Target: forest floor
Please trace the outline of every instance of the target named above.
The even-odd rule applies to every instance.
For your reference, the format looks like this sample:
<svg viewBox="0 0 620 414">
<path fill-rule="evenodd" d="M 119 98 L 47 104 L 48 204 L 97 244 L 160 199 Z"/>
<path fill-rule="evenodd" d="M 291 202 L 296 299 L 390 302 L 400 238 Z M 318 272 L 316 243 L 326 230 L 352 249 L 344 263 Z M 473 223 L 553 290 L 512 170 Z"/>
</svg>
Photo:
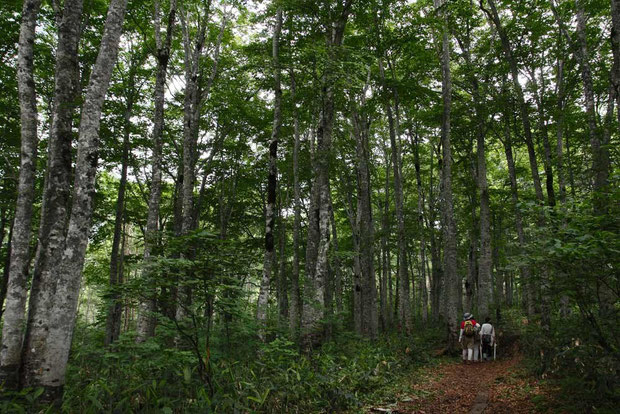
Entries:
<svg viewBox="0 0 620 414">
<path fill-rule="evenodd" d="M 496 361 L 468 364 L 463 363 L 454 359 L 443 361 L 431 369 L 418 372 L 401 394 L 394 396 L 394 402 L 369 406 L 365 408 L 365 413 L 418 414 L 448 414 L 467 413 L 471 414 L 490 413 L 497 414 L 554 413 L 563 412 L 553 405 L 557 391 L 527 374 L 521 365 L 522 357 L 516 348 L 512 354 Z"/>
</svg>

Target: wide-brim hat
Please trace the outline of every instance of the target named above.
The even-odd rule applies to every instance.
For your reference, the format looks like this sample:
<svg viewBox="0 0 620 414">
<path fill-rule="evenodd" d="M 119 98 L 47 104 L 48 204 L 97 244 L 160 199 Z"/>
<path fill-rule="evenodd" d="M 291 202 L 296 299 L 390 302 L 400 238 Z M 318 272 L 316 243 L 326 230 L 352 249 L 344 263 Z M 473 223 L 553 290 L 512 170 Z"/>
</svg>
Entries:
<svg viewBox="0 0 620 414">
<path fill-rule="evenodd" d="M 473 318 L 473 315 L 470 313 L 465 313 L 463 316 L 464 320 L 468 320 Z"/>
</svg>

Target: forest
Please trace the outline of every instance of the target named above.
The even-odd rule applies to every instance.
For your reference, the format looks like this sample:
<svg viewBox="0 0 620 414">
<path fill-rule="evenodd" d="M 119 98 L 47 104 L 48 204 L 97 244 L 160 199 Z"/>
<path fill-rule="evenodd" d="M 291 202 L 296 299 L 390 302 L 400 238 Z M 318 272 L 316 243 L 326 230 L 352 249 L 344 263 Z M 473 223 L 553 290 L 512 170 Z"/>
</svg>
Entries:
<svg viewBox="0 0 620 414">
<path fill-rule="evenodd" d="M 476 394 L 488 396 L 487 412 L 518 413 L 544 412 L 613 413 L 620 404 L 620 194 L 620 0 L 2 0 L 0 8 L 0 412 L 75 413 L 254 413 L 469 412 Z M 467 312 L 481 323 L 489 317 L 497 333 L 497 361 L 472 365 L 461 363 L 460 325 Z M 462 393 L 442 398 L 447 389 Z"/>
</svg>

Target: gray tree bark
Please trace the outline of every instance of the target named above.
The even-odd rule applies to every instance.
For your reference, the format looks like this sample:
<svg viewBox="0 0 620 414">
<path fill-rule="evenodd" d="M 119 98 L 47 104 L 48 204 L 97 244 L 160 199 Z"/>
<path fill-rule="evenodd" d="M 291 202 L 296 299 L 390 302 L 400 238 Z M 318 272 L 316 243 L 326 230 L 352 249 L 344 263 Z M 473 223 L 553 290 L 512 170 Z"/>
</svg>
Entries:
<svg viewBox="0 0 620 414">
<path fill-rule="evenodd" d="M 291 99 L 293 107 L 294 127 L 293 169 L 294 189 L 294 213 L 293 236 L 293 259 L 291 279 L 291 290 L 289 316 L 289 328 L 292 338 L 294 339 L 298 336 L 301 317 L 301 296 L 299 284 L 300 268 L 300 259 L 299 254 L 301 219 L 301 201 L 299 177 L 299 162 L 298 164 L 300 144 L 299 117 L 297 106 L 295 77 L 293 69 L 290 70 L 291 86 Z"/>
<path fill-rule="evenodd" d="M 135 84 L 135 77 L 136 63 L 132 62 L 132 66 L 130 69 L 127 88 L 127 98 L 124 119 L 124 130 L 121 174 L 116 202 L 115 221 L 110 262 L 110 273 L 109 280 L 110 294 L 108 298 L 108 305 L 106 321 L 106 328 L 104 340 L 104 346 L 108 346 L 118 339 L 120 334 L 120 330 L 122 307 L 121 296 L 119 290 L 120 286 L 123 282 L 122 267 L 120 247 L 121 247 L 122 230 L 124 225 L 125 199 L 130 146 L 131 120 L 136 93 Z"/>
<path fill-rule="evenodd" d="M 53 297 L 52 307 L 44 303 L 42 307 L 50 307 L 49 319 L 36 320 L 29 327 L 27 340 L 22 363 L 21 380 L 24 387 L 44 387 L 44 399 L 56 399 L 61 395 L 77 309 L 77 304 L 85 255 L 92 215 L 98 152 L 99 131 L 101 111 L 113 69 L 116 62 L 120 37 L 126 9 L 126 0 L 112 0 L 109 7 L 97 59 L 90 77 L 81 116 L 72 206 L 68 229 L 61 259 L 51 272 L 52 278 L 56 280 L 56 288 Z"/>
<path fill-rule="evenodd" d="M 330 198 L 330 219 L 333 244 L 334 250 L 336 254 L 333 260 L 334 286 L 334 294 L 336 306 L 336 313 L 341 314 L 343 310 L 343 296 L 342 264 L 337 253 L 340 251 L 339 248 L 338 234 L 336 225 L 334 209 L 332 200 Z"/>
<path fill-rule="evenodd" d="M 279 250 L 278 255 L 279 263 L 277 292 L 278 300 L 278 311 L 279 317 L 278 324 L 281 331 L 287 327 L 288 313 L 289 313 L 288 286 L 287 260 L 286 251 L 287 238 L 286 231 L 286 222 L 282 214 L 283 207 L 281 205 L 279 215 Z M 288 204 L 288 188 L 286 198 Z"/>
<path fill-rule="evenodd" d="M 562 57 L 558 57 L 557 64 L 557 72 L 556 83 L 557 87 L 556 120 L 556 136 L 557 140 L 556 153 L 556 160 L 558 180 L 559 197 L 561 205 L 566 203 L 566 187 L 564 171 L 564 128 L 565 98 L 566 100 L 564 69 L 564 60 Z M 560 45 L 561 43 L 562 36 L 560 36 Z"/>
<path fill-rule="evenodd" d="M 356 139 L 357 188 L 357 226 L 359 230 L 359 258 L 361 274 L 361 333 L 370 338 L 375 338 L 378 331 L 378 323 L 376 301 L 376 279 L 374 265 L 374 224 L 372 214 L 369 163 L 369 147 L 368 140 L 370 121 L 367 116 L 359 113 L 355 108 L 351 116 L 354 135 Z M 364 103 L 365 88 L 362 94 L 362 110 Z"/>
<path fill-rule="evenodd" d="M 143 258 L 146 265 L 145 272 L 149 272 L 154 248 L 157 244 L 158 236 L 159 211 L 161 199 L 161 186 L 162 138 L 164 127 L 164 110 L 166 77 L 170 54 L 171 45 L 176 19 L 177 4 L 176 0 L 171 0 L 168 14 L 165 40 L 162 42 L 159 4 L 159 0 L 155 2 L 155 14 L 154 19 L 157 67 L 154 91 L 153 136 L 153 146 L 151 158 L 151 180 Z M 155 334 L 155 318 L 152 314 L 155 310 L 155 291 L 148 291 L 140 304 L 136 332 L 136 342 L 142 342 Z"/>
<path fill-rule="evenodd" d="M 389 246 L 389 236 L 391 232 L 389 215 L 390 209 L 390 198 L 389 194 L 390 184 L 389 176 L 390 164 L 390 157 L 388 153 L 388 147 L 384 144 L 385 172 L 386 176 L 385 180 L 382 225 L 381 249 L 382 251 L 382 282 L 383 290 L 381 298 L 385 305 L 381 312 L 383 324 L 385 330 L 392 325 L 393 307 L 393 291 L 391 269 L 391 258 Z"/>
<path fill-rule="evenodd" d="M 421 288 L 422 300 L 422 321 L 426 324 L 428 320 L 428 296 L 426 272 L 426 243 L 425 236 L 424 213 L 424 208 L 425 202 L 421 175 L 420 152 L 420 137 L 416 130 L 414 141 L 414 165 L 416 173 L 417 195 L 418 198 L 417 203 L 418 225 L 418 229 L 420 237 Z"/>
<path fill-rule="evenodd" d="M 399 135 L 393 113 L 391 104 L 388 100 L 384 105 L 388 121 L 391 150 L 391 157 L 394 179 L 394 188 L 395 208 L 397 223 L 398 263 L 399 295 L 398 299 L 399 303 L 398 312 L 402 329 L 408 334 L 412 331 L 412 321 L 410 301 L 410 291 L 407 258 L 407 248 L 403 207 L 404 201 L 400 164 L 400 148 L 397 141 Z M 382 56 L 380 56 L 378 62 L 383 91 L 386 96 L 391 95 L 386 83 Z"/>
<path fill-rule="evenodd" d="M 59 16 L 58 41 L 56 56 L 54 102 L 48 149 L 48 158 L 39 230 L 39 237 L 30 296 L 28 323 L 29 327 L 39 319 L 49 319 L 50 305 L 52 304 L 55 281 L 51 273 L 62 256 L 70 206 L 71 172 L 72 160 L 73 120 L 78 100 L 79 77 L 78 52 L 83 4 L 82 0 L 70 0 L 65 2 L 62 16 Z M 26 343 L 29 347 L 30 334 L 27 329 Z"/>
<path fill-rule="evenodd" d="M 577 15 L 577 43 L 579 50 L 579 58 L 581 73 L 588 125 L 588 130 L 592 155 L 592 168 L 594 177 L 594 210 L 596 215 L 604 215 L 608 210 L 608 204 L 606 192 L 609 178 L 609 152 L 606 146 L 602 145 L 601 138 L 597 129 L 597 118 L 596 114 L 593 82 L 591 69 L 589 61 L 589 53 L 587 44 L 586 29 L 586 20 L 583 6 L 581 0 L 575 0 Z"/>
<path fill-rule="evenodd" d="M 18 48 L 17 69 L 21 127 L 21 139 L 20 168 L 17 189 L 17 196 L 11 244 L 7 294 L 2 333 L 2 346 L 0 350 L 0 381 L 4 381 L 7 388 L 16 388 L 18 381 L 17 375 L 20 366 L 27 291 L 28 269 L 30 258 L 31 227 L 38 139 L 37 132 L 38 113 L 37 113 L 33 55 L 37 17 L 41 4 L 41 0 L 25 0 L 23 5 Z"/>
<path fill-rule="evenodd" d="M 445 284 L 444 294 L 445 298 L 445 321 L 447 325 L 449 347 L 455 347 L 457 340 L 457 325 L 458 287 L 456 233 L 456 225 L 454 221 L 454 215 L 452 185 L 451 123 L 451 94 L 452 88 L 450 64 L 450 44 L 448 26 L 447 13 L 442 11 L 443 20 L 441 61 L 442 71 L 442 92 L 443 108 L 441 137 L 442 151 L 441 188 L 440 194 L 441 202 L 441 216 L 443 239 L 443 268 Z M 435 0 L 436 8 L 441 1 Z"/>
<path fill-rule="evenodd" d="M 506 113 L 504 116 L 504 137 L 503 144 L 509 173 L 512 203 L 514 209 L 515 221 L 515 225 L 517 233 L 519 246 L 522 252 L 525 247 L 526 242 L 521 213 L 519 206 L 519 198 L 515 164 L 513 154 L 510 121 L 509 123 L 510 116 Z M 534 298 L 535 294 L 534 291 L 535 287 L 531 280 L 531 275 L 529 267 L 525 265 L 520 265 L 520 271 L 524 286 L 524 294 L 528 317 L 531 319 L 535 313 Z"/>
<path fill-rule="evenodd" d="M 265 342 L 265 327 L 267 316 L 267 308 L 271 278 L 271 264 L 273 263 L 274 247 L 274 236 L 273 232 L 275 223 L 275 212 L 277 177 L 277 151 L 281 126 L 282 125 L 281 114 L 281 102 L 282 94 L 280 76 L 279 53 L 279 41 L 282 24 L 282 10 L 280 7 L 276 13 L 276 19 L 272 42 L 272 54 L 274 85 L 274 115 L 271 139 L 269 147 L 269 170 L 267 182 L 267 202 L 265 210 L 265 218 L 266 222 L 265 235 L 265 251 L 262 277 L 257 305 L 256 318 L 259 325 L 259 337 Z"/>
<path fill-rule="evenodd" d="M 615 92 L 616 105 L 618 109 L 617 112 L 618 123 L 620 124 L 620 0 L 611 0 L 611 5 L 612 25 L 610 39 L 613 58 L 613 64 L 611 72 L 611 76 L 612 86 Z"/>
<path fill-rule="evenodd" d="M 482 117 L 480 113 L 480 107 L 477 103 L 476 119 L 477 145 L 477 185 L 479 193 L 480 203 L 480 251 L 478 281 L 478 311 L 481 317 L 490 316 L 489 311 L 490 304 L 493 303 L 492 271 L 492 254 L 490 224 L 490 205 L 488 184 L 486 172 L 485 137 Z"/>
<path fill-rule="evenodd" d="M 322 99 L 321 117 L 316 136 L 317 146 L 314 159 L 315 169 L 315 175 L 311 193 L 311 205 L 310 214 L 315 216 L 309 219 L 308 242 L 306 261 L 306 283 L 305 288 L 307 300 L 303 303 L 302 322 L 302 343 L 304 348 L 309 349 L 321 342 L 324 336 L 320 322 L 324 315 L 325 299 L 324 295 L 325 285 L 328 275 L 328 253 L 330 245 L 329 218 L 329 157 L 331 150 L 334 115 L 334 72 L 329 67 L 325 73 L 322 89 Z M 328 60 L 328 66 L 335 64 L 337 59 L 336 51 L 342 44 L 345 29 L 353 0 L 346 0 L 335 8 L 336 18 L 331 29 L 327 32 Z"/>
</svg>

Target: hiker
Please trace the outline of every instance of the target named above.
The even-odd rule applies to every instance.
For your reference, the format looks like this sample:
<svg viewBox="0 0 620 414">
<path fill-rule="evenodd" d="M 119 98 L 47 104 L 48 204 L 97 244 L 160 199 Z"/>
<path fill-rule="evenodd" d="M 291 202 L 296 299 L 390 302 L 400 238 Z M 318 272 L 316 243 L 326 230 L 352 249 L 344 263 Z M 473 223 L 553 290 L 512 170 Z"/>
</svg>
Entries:
<svg viewBox="0 0 620 414">
<path fill-rule="evenodd" d="M 470 313 L 465 313 L 463 316 L 463 320 L 461 323 L 459 337 L 459 341 L 461 344 L 463 352 L 462 351 L 463 363 L 467 363 L 469 361 L 473 361 L 475 334 L 476 336 L 476 330 L 481 326 L 473 319 L 473 315 Z"/>
<path fill-rule="evenodd" d="M 473 356 L 473 360 L 476 362 L 481 362 L 482 358 L 481 341 L 480 330 L 481 328 L 480 324 L 476 324 L 475 327 L 474 339 Z"/>
<path fill-rule="evenodd" d="M 484 360 L 489 359 L 490 361 L 494 342 L 495 344 L 495 331 L 493 326 L 491 323 L 491 318 L 486 316 L 485 321 L 480 330 L 480 335 L 482 347 L 482 359 Z"/>
</svg>

